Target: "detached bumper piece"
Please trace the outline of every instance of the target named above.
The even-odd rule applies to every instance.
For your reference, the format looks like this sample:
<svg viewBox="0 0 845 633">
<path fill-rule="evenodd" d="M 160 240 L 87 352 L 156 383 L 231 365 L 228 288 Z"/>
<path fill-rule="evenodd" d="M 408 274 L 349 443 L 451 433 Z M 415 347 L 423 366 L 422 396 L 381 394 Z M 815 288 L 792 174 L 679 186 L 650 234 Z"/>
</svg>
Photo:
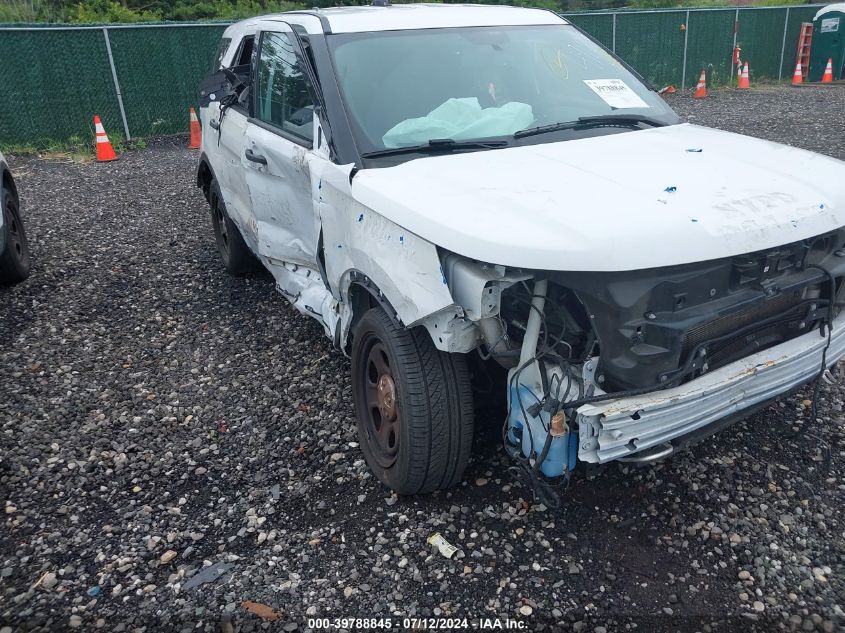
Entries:
<svg viewBox="0 0 845 633">
<path fill-rule="evenodd" d="M 585 405 L 578 409 L 579 437 L 578 458 L 587 462 L 600 463 L 626 458 L 700 430 L 717 421 L 754 407 L 811 380 L 819 374 L 827 338 L 817 329 L 808 333 L 739 360 L 677 387 L 645 395 Z M 845 313 L 834 320 L 826 362 L 828 368 L 845 355 Z"/>
</svg>

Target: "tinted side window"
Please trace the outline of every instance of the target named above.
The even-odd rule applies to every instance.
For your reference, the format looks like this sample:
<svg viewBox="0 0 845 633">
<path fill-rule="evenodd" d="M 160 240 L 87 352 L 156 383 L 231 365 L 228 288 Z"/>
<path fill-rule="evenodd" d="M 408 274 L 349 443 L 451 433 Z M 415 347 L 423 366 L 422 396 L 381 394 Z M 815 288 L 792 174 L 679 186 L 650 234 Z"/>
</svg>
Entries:
<svg viewBox="0 0 845 633">
<path fill-rule="evenodd" d="M 231 38 L 222 38 L 219 45 L 214 64 L 211 70 L 215 71 L 221 66 L 223 58 L 228 50 L 231 43 Z"/>
<path fill-rule="evenodd" d="M 251 58 L 253 50 L 254 40 L 254 36 L 250 35 L 245 37 L 242 41 L 241 46 L 236 58 L 233 61 L 235 66 L 247 65 L 251 63 Z"/>
<path fill-rule="evenodd" d="M 258 65 L 257 84 L 257 99 L 256 116 L 261 120 L 302 139 L 309 141 L 313 141 L 313 102 L 309 88 L 309 83 L 303 68 L 303 62 L 295 51 L 293 42 L 286 33 L 265 33 L 262 38 Z"/>
</svg>

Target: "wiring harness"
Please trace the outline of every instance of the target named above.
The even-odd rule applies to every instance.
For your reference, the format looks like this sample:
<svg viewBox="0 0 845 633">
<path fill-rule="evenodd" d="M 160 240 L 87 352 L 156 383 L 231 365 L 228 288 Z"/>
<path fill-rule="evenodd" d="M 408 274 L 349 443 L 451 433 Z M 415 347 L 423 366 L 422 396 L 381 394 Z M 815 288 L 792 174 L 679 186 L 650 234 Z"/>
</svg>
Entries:
<svg viewBox="0 0 845 633">
<path fill-rule="evenodd" d="M 727 334 L 701 343 L 690 351 L 684 364 L 672 377 L 650 386 L 608 393 L 594 394 L 595 384 L 588 385 L 585 393 L 583 382 L 574 377 L 572 367 L 584 363 L 592 354 L 596 341 L 592 333 L 581 359 L 571 359 L 572 347 L 563 340 L 566 330 L 565 319 L 563 330 L 550 347 L 548 337 L 548 327 L 544 312 L 537 309 L 531 300 L 537 297 L 522 283 L 528 293 L 528 299 L 517 298 L 540 315 L 543 337 L 534 356 L 515 369 L 508 382 L 509 394 L 515 394 L 522 420 L 522 433 L 528 433 L 529 446 L 528 455 L 523 455 L 520 436 L 514 444 L 508 435 L 514 404 L 510 397 L 502 432 L 503 446 L 514 464 L 509 471 L 533 493 L 534 499 L 552 510 L 561 510 L 562 503 L 558 490 L 568 487 L 571 472 L 568 468 L 558 481 L 550 480 L 542 474 L 540 469 L 548 454 L 552 439 L 551 430 L 539 414 L 548 412 L 550 420 L 557 413 L 563 413 L 566 425 L 573 434 L 578 432 L 575 411 L 583 405 L 652 393 L 677 386 L 701 368 L 701 361 L 706 355 L 707 348 L 740 336 L 747 336 L 778 323 L 802 317 L 800 311 L 810 305 L 809 315 L 818 307 L 826 308 L 818 318 L 820 334 L 828 338 L 822 352 L 821 366 L 815 379 L 811 417 L 816 418 L 820 381 L 827 375 L 827 354 L 830 347 L 835 308 L 843 304 L 835 301 L 837 290 L 836 279 L 830 271 L 818 265 L 809 265 L 823 273 L 830 288 L 829 299 L 805 299 L 791 307 L 787 312 L 776 315 Z M 519 379 L 521 373 L 537 362 L 544 395 L 540 398 L 532 394 L 536 401 L 527 405 L 523 402 Z M 536 444 L 532 433 L 529 416 L 539 418 L 547 437 L 541 447 Z M 559 367 L 560 375 L 554 374 L 549 382 L 547 367 L 550 362 Z M 554 350 L 561 342 L 569 349 L 569 356 L 565 358 Z M 578 393 L 573 399 L 568 400 L 574 383 L 578 385 Z M 563 310 L 546 295 L 545 300 L 557 310 Z M 567 384 L 564 393 L 560 392 L 565 379 Z"/>
</svg>

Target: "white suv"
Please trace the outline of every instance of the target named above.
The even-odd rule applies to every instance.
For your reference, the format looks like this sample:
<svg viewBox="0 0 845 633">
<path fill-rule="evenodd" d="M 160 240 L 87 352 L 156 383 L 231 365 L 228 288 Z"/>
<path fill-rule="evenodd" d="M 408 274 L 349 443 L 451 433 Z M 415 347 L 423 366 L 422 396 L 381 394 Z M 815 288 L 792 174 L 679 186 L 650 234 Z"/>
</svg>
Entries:
<svg viewBox="0 0 845 633">
<path fill-rule="evenodd" d="M 683 123 L 635 71 L 568 22 L 549 11 L 486 6 L 401 5 L 298 11 L 243 21 L 225 30 L 216 71 L 201 86 L 203 140 L 197 180 L 209 202 L 220 255 L 231 273 L 241 273 L 260 263 L 272 273 L 282 294 L 302 313 L 316 318 L 337 347 L 351 355 L 352 385 L 361 447 L 372 472 L 399 494 L 429 492 L 458 482 L 469 459 L 477 401 L 501 402 L 504 446 L 535 489 L 545 493 L 579 461 L 653 460 L 713 431 L 821 374 L 845 353 L 841 291 L 845 264 L 845 163 L 761 140 Z"/>
</svg>

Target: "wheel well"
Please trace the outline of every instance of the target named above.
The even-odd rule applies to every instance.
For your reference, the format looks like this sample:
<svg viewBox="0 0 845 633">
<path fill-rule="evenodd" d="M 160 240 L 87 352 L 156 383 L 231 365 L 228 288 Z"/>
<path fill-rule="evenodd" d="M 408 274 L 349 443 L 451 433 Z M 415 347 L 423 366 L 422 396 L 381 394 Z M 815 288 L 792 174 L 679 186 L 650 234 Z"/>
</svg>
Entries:
<svg viewBox="0 0 845 633">
<path fill-rule="evenodd" d="M 2 185 L 10 189 L 16 200 L 18 198 L 18 194 L 15 183 L 12 177 L 10 172 L 8 170 L 4 170 L 2 176 Z"/>
<path fill-rule="evenodd" d="M 197 172 L 197 186 L 201 188 L 206 199 L 208 202 L 209 198 L 210 184 L 214 177 L 212 170 L 206 160 L 201 159 Z"/>
<path fill-rule="evenodd" d="M 352 310 L 352 318 L 350 324 L 350 334 L 361 317 L 370 309 L 377 307 L 383 307 L 381 303 L 374 294 L 370 287 L 360 283 L 356 282 L 350 285 L 348 293 L 349 303 Z"/>
<path fill-rule="evenodd" d="M 478 338 L 475 326 L 464 320 L 454 311 L 447 310 L 433 313 L 417 320 L 412 327 L 405 323 L 387 297 L 369 278 L 354 270 L 347 294 L 347 304 L 351 310 L 348 329 L 344 341 L 335 344 L 348 353 L 357 323 L 368 310 L 378 307 L 400 327 L 407 329 L 420 328 L 426 332 L 438 349 L 448 352 L 466 352 L 476 348 Z M 472 344 L 467 348 L 467 340 Z"/>
<path fill-rule="evenodd" d="M 356 279 L 350 285 L 347 293 L 348 303 L 352 312 L 348 333 L 342 346 L 347 355 L 351 350 L 355 327 L 366 312 L 373 308 L 381 308 L 389 317 L 397 322 L 400 326 L 405 327 L 398 318 L 394 309 L 388 300 L 368 278 L 358 273 L 352 278 Z"/>
</svg>

